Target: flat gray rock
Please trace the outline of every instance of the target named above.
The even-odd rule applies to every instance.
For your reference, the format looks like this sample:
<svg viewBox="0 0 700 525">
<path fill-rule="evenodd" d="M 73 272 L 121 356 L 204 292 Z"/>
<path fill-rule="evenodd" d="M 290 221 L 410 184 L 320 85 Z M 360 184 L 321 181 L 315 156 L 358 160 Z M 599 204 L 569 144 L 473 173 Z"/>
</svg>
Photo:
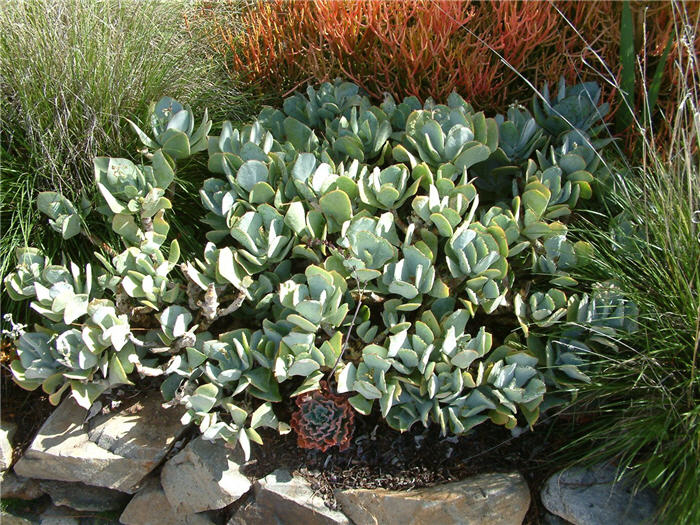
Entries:
<svg viewBox="0 0 700 525">
<path fill-rule="evenodd" d="M 0 512 L 0 524 L 5 525 L 122 525 L 117 521 L 109 518 L 103 513 L 89 513 L 77 511 L 66 507 L 50 505 L 45 499 L 36 503 L 32 511 L 27 512 L 23 511 L 16 512 L 5 510 Z"/>
<path fill-rule="evenodd" d="M 590 468 L 573 468 L 558 472 L 549 478 L 541 492 L 541 501 L 548 510 L 575 525 L 601 525 L 618 524 L 633 525 L 654 523 L 654 514 L 656 510 L 656 498 L 653 491 L 646 489 L 634 494 L 634 482 L 630 479 L 625 479 L 615 484 L 616 470 L 612 465 L 601 464 Z"/>
<path fill-rule="evenodd" d="M 40 525 L 80 525 L 80 520 L 75 511 L 62 507 L 50 507 L 40 515 Z"/>
<path fill-rule="evenodd" d="M 162 400 L 160 392 L 151 392 L 118 411 L 98 415 L 84 425 L 87 411 L 76 404 L 72 398 L 66 398 L 43 425 L 29 448 L 15 466 L 15 472 L 24 477 L 86 483 L 130 493 L 137 491 L 140 481 L 160 463 L 185 428 L 180 422 L 185 407 L 161 408 Z"/>
<path fill-rule="evenodd" d="M 16 424 L 7 422 L 0 422 L 0 471 L 5 471 L 10 467 L 13 455 L 13 449 L 12 440 L 17 428 Z"/>
<path fill-rule="evenodd" d="M 545 511 L 542 520 L 542 525 L 571 525 L 571 523 L 558 516 L 547 511 Z"/>
<path fill-rule="evenodd" d="M 39 523 L 38 519 L 32 519 L 20 516 L 8 511 L 4 510 L 0 510 L 0 523 L 3 525 L 38 525 Z"/>
<path fill-rule="evenodd" d="M 236 501 L 250 489 L 252 483 L 239 470 L 244 460 L 241 451 L 235 452 L 225 447 L 222 440 L 211 442 L 198 437 L 192 441 L 181 451 L 166 463 L 161 472 L 161 484 L 168 500 L 177 513 L 190 514 L 222 508 Z"/>
<path fill-rule="evenodd" d="M 42 480 L 39 485 L 43 491 L 50 496 L 54 505 L 59 506 L 64 506 L 81 511 L 91 511 L 98 512 L 112 510 L 119 510 L 123 509 L 130 499 L 130 495 L 125 493 L 102 487 L 96 487 L 74 482 L 66 482 L 50 480 Z"/>
<path fill-rule="evenodd" d="M 355 525 L 423 525 L 427 524 L 440 525 L 520 525 L 528 510 L 530 502 L 530 493 L 525 479 L 518 473 L 494 473 L 476 476 L 460 481 L 427 488 L 408 491 L 392 491 L 381 489 L 355 489 L 336 492 L 336 498 L 341 504 L 344 512 Z"/>
<path fill-rule="evenodd" d="M 0 472 L 0 497 L 5 498 L 9 498 L 25 500 L 32 500 L 41 497 L 44 493 L 37 480 L 18 476 L 11 471 Z"/>
<path fill-rule="evenodd" d="M 320 496 L 314 493 L 309 484 L 303 477 L 293 476 L 285 470 L 277 470 L 254 484 L 255 500 L 248 503 L 239 509 L 226 525 L 350 525 L 350 521 L 343 513 L 329 509 Z"/>
<path fill-rule="evenodd" d="M 152 477 L 144 483 L 143 487 L 131 500 L 120 517 L 120 523 L 127 525 L 216 525 L 206 514 L 178 514 L 168 501 L 157 477 Z"/>
</svg>

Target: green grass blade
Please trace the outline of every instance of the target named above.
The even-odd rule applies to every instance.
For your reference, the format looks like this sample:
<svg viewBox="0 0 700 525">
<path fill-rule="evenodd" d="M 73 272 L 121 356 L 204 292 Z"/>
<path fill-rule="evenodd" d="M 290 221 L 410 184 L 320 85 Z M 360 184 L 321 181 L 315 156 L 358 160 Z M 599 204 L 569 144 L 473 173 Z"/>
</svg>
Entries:
<svg viewBox="0 0 700 525">
<path fill-rule="evenodd" d="M 620 58 L 622 69 L 620 87 L 621 106 L 618 111 L 616 122 L 617 131 L 620 132 L 626 129 L 632 124 L 633 120 L 635 78 L 635 64 L 634 31 L 633 19 L 629 0 L 625 0 L 622 5 L 621 23 L 620 32 Z"/>
<path fill-rule="evenodd" d="M 669 38 L 656 69 L 651 83 L 648 90 L 647 98 L 648 98 L 645 109 L 645 123 L 649 122 L 657 101 L 663 77 L 664 72 L 668 58 L 674 40 L 673 33 Z"/>
</svg>

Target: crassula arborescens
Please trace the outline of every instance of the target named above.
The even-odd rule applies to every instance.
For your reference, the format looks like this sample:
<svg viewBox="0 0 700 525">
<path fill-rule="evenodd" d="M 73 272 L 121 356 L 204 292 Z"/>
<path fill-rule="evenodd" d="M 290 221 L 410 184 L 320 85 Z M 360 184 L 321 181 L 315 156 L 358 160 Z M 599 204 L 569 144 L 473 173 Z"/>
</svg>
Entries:
<svg viewBox="0 0 700 525">
<path fill-rule="evenodd" d="M 534 425 L 543 409 L 561 401 L 558 394 L 586 380 L 598 347 L 613 345 L 618 333 L 635 329 L 636 308 L 607 283 L 577 282 L 575 269 L 586 264 L 591 246 L 570 237 L 568 223 L 578 203 L 592 197 L 607 172 L 597 151 L 605 145 L 595 125 L 607 109 L 597 107 L 598 89 L 590 83 L 561 92 L 556 105 L 512 108 L 507 115 L 489 119 L 454 93 L 444 104 L 410 98 L 375 105 L 352 84 L 338 82 L 286 99 L 281 110 L 265 107 L 253 123 L 237 128 L 223 122 L 219 136 L 207 136 L 212 124 L 206 116 L 195 132 L 192 111 L 166 97 L 152 109 L 152 138 L 136 129 L 146 149 L 141 164 L 103 156 L 94 161 L 100 201 L 95 208 L 122 240 L 119 244 L 96 243 L 100 251 L 91 265 L 55 265 L 36 248 L 18 250 L 17 269 L 4 280 L 12 300 L 29 300 L 40 321 L 20 339 L 12 371 L 17 382 L 29 389 L 42 388 L 56 404 L 67 391 L 86 409 L 107 389 L 146 377 L 159 377 L 165 401 L 187 406 L 183 423 L 195 422 L 205 438 L 239 443 L 247 455 L 265 426 L 286 433 L 290 425 L 277 419 L 275 406 L 297 396 L 293 421 L 301 447 L 348 448 L 354 414 L 379 413 L 391 428 L 404 432 L 416 424 L 439 426 L 442 434 L 463 434 L 487 420 L 503 426 Z M 200 191 L 209 230 L 199 252 L 183 254 L 167 221 L 178 162 L 207 147 L 210 177 Z M 91 205 L 77 206 L 53 191 L 39 195 L 39 206 L 65 238 L 87 233 L 81 229 Z M 346 399 L 327 391 L 326 380 Z"/>
</svg>

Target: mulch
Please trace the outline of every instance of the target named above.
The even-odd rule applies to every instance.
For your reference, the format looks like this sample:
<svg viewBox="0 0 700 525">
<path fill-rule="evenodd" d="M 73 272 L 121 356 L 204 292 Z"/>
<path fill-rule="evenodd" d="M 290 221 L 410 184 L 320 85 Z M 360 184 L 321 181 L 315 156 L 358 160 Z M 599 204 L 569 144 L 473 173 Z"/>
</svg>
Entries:
<svg viewBox="0 0 700 525">
<path fill-rule="evenodd" d="M 259 479 L 280 468 L 299 474 L 308 480 L 315 491 L 322 496 L 330 508 L 339 508 L 333 493 L 338 489 L 361 488 L 381 488 L 393 490 L 407 490 L 427 487 L 458 480 L 481 473 L 520 471 L 530 486 L 532 502 L 524 524 L 541 524 L 544 511 L 537 494 L 546 477 L 559 468 L 552 461 L 553 452 L 565 443 L 570 422 L 568 418 L 545 417 L 532 431 L 526 431 L 517 436 L 501 427 L 486 422 L 465 435 L 442 437 L 435 425 L 427 429 L 418 424 L 405 433 L 399 433 L 389 428 L 376 412 L 369 416 L 355 418 L 354 436 L 349 448 L 341 452 L 334 447 L 325 452 L 298 448 L 294 431 L 284 436 L 266 428 L 260 431 L 264 444 L 253 448 L 253 456 L 242 471 L 252 479 Z M 42 390 L 24 391 L 12 380 L 8 362 L 15 356 L 7 344 L 0 349 L 1 380 L 0 411 L 3 421 L 15 422 L 18 427 L 15 437 L 15 461 L 19 458 L 43 423 L 54 410 Z"/>
<path fill-rule="evenodd" d="M 13 381 L 11 371 L 9 367 L 11 361 L 17 358 L 14 346 L 3 339 L 0 348 L 0 414 L 3 422 L 15 423 L 17 427 L 13 440 L 15 446 L 13 450 L 13 462 L 17 460 L 28 447 L 39 429 L 55 408 L 48 402 L 48 396 L 39 388 L 33 391 L 24 390 Z"/>
<path fill-rule="evenodd" d="M 380 488 L 392 490 L 407 490 L 421 488 L 459 480 L 481 473 L 519 471 L 526 479 L 530 487 L 532 503 L 524 524 L 541 524 L 544 511 L 538 493 L 547 476 L 558 469 L 552 464 L 552 452 L 564 442 L 563 429 L 567 424 L 552 419 L 516 437 L 509 430 L 487 423 L 482 424 L 469 433 L 459 437 L 442 437 L 435 426 L 426 429 L 419 425 L 402 434 L 388 428 L 377 414 L 356 419 L 355 433 L 350 448 L 342 452 L 333 447 L 325 452 L 298 448 L 294 433 L 282 436 L 273 431 L 261 433 L 265 444 L 254 448 L 253 458 L 243 470 L 246 475 L 258 479 L 280 468 L 298 473 L 309 481 L 313 489 L 322 496 L 330 508 L 338 509 L 333 492 L 338 489 L 363 488 Z"/>
</svg>

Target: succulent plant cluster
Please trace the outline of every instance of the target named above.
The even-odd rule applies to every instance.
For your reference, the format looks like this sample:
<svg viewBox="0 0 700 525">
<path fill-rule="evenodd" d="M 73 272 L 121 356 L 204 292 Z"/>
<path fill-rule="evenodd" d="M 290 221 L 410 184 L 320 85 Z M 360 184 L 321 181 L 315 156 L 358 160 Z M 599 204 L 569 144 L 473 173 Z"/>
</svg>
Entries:
<svg viewBox="0 0 700 525">
<path fill-rule="evenodd" d="M 301 411 L 294 424 L 304 444 L 347 446 L 349 435 L 333 417 L 354 418 L 331 394 L 316 394 L 325 380 L 336 393 L 347 393 L 353 410 L 363 415 L 377 409 L 391 427 L 404 432 L 416 423 L 439 425 L 443 433 L 463 433 L 486 420 L 508 427 L 535 423 L 543 406 L 556 401 L 549 393 L 584 381 L 596 345 L 612 345 L 618 332 L 635 328 L 636 309 L 611 284 L 585 285 L 576 281 L 574 270 L 585 263 L 591 247 L 570 239 L 566 221 L 580 201 L 589 198 L 606 169 L 599 163 L 597 125 L 607 109 L 598 107 L 599 89 L 594 85 L 562 86 L 556 101 L 534 102 L 534 116 L 520 105 L 495 118 L 487 118 L 454 93 L 445 104 L 408 98 L 398 103 L 389 97 L 377 107 L 353 84 L 337 81 L 286 99 L 282 110 L 266 107 L 254 122 L 236 129 L 225 121 L 218 136 L 207 136 L 212 126 L 206 115 L 196 130 L 193 111 L 166 97 L 152 107 L 152 138 L 135 126 L 147 164 L 106 157 L 95 159 L 95 177 L 103 202 L 97 206 L 124 244 L 96 254 L 99 266 L 54 265 L 34 247 L 17 251 L 18 267 L 4 282 L 14 300 L 29 299 L 44 322 L 21 337 L 13 371 L 18 382 L 28 388 L 42 387 L 56 403 L 67 388 L 86 407 L 107 389 L 140 376 L 159 377 L 165 401 L 187 406 L 183 423 L 196 422 L 207 440 L 218 437 L 241 444 L 247 455 L 262 426 L 288 432 L 291 427 L 275 415 L 274 404 L 296 396 Z M 169 193 L 178 161 L 207 148 L 211 177 L 200 190 L 208 232 L 201 258 L 181 262 L 177 240 L 169 241 Z M 66 238 L 77 234 L 88 206 L 75 207 L 57 193 L 39 195 L 39 207 Z"/>
</svg>

